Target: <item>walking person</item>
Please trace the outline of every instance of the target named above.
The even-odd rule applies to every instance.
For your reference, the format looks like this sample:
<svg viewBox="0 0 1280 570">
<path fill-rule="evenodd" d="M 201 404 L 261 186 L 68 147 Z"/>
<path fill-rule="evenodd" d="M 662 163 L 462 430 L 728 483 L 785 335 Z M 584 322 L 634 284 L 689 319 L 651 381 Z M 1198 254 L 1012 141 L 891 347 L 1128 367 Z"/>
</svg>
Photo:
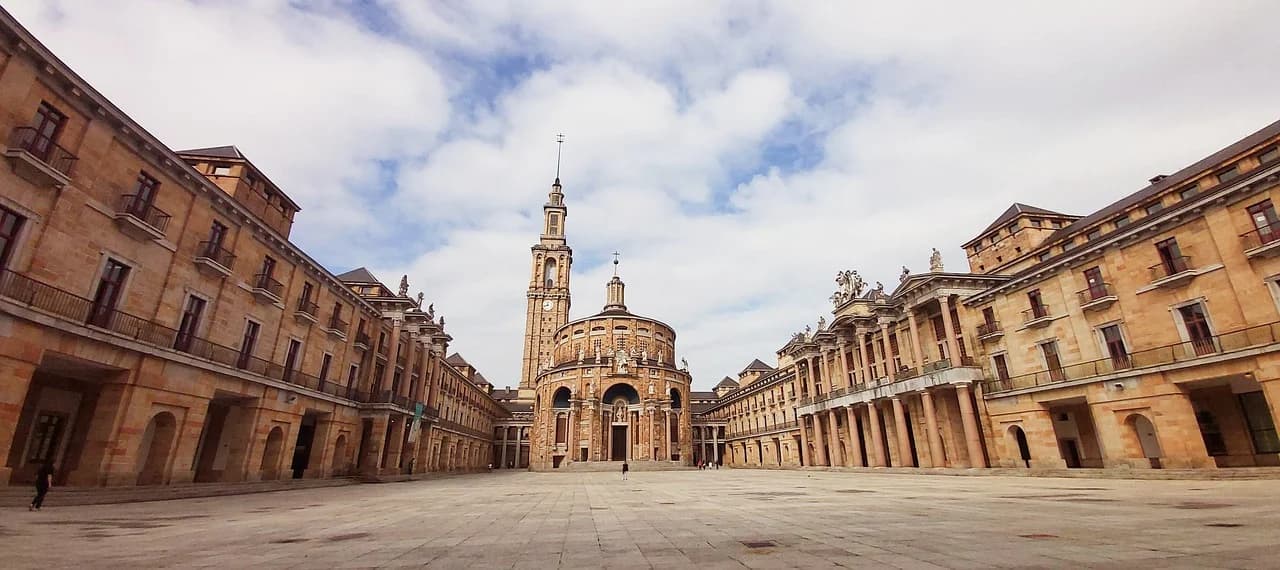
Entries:
<svg viewBox="0 0 1280 570">
<path fill-rule="evenodd" d="M 37 473 L 36 486 L 36 494 L 32 502 L 29 507 L 29 511 L 40 511 L 45 497 L 52 485 L 52 479 L 54 471 L 53 467 L 52 460 L 46 460 L 40 467 Z"/>
<path fill-rule="evenodd" d="M 628 480 L 629 464 L 624 460 L 622 467 L 622 480 Z"/>
</svg>

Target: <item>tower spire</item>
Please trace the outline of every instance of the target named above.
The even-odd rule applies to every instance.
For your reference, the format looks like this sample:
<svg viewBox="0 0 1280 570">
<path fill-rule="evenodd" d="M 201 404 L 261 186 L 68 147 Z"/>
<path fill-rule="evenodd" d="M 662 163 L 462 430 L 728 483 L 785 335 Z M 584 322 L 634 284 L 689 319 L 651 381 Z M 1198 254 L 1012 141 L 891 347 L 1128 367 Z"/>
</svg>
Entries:
<svg viewBox="0 0 1280 570">
<path fill-rule="evenodd" d="M 625 290 L 625 285 L 618 275 L 619 253 L 615 251 L 613 254 L 614 275 L 607 284 L 607 302 L 603 309 L 604 311 L 615 310 L 627 311 L 624 298 Z"/>
<path fill-rule="evenodd" d="M 556 138 L 557 146 L 557 154 L 555 178 L 557 186 L 559 184 L 559 180 L 561 156 L 562 145 L 565 140 L 563 133 L 559 133 Z"/>
</svg>

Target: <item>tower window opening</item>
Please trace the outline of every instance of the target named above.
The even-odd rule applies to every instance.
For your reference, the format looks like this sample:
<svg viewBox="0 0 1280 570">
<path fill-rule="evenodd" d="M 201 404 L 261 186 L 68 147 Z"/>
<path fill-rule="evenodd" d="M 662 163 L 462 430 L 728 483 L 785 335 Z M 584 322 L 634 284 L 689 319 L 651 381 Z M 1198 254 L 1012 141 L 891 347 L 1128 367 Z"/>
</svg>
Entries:
<svg viewBox="0 0 1280 570">
<path fill-rule="evenodd" d="M 543 275 L 545 286 L 549 288 L 555 286 L 556 270 L 557 265 L 556 260 L 552 258 L 547 260 L 544 265 L 544 270 Z"/>
</svg>

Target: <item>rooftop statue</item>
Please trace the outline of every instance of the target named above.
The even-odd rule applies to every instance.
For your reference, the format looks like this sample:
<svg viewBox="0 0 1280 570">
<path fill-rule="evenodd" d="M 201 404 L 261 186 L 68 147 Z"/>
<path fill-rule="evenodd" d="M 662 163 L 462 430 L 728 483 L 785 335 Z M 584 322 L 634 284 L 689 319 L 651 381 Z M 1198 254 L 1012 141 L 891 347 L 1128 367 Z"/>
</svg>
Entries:
<svg viewBox="0 0 1280 570">
<path fill-rule="evenodd" d="M 400 282 L 398 296 L 402 297 L 406 297 L 409 287 L 409 283 L 407 277 L 407 275 L 403 275 Z"/>
<path fill-rule="evenodd" d="M 943 272 L 943 265 L 941 253 L 936 248 L 932 248 L 932 253 L 930 259 L 930 272 Z"/>
</svg>

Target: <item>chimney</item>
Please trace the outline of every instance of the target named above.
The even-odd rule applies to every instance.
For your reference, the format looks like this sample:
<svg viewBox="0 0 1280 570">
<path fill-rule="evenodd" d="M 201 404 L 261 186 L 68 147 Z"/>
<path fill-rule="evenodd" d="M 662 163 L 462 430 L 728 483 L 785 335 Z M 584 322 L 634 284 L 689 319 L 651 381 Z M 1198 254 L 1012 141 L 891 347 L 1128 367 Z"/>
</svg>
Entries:
<svg viewBox="0 0 1280 570">
<path fill-rule="evenodd" d="M 1158 174 L 1149 179 L 1149 183 L 1153 185 L 1159 182 L 1168 177 L 1167 175 L 1163 174 Z"/>
</svg>

